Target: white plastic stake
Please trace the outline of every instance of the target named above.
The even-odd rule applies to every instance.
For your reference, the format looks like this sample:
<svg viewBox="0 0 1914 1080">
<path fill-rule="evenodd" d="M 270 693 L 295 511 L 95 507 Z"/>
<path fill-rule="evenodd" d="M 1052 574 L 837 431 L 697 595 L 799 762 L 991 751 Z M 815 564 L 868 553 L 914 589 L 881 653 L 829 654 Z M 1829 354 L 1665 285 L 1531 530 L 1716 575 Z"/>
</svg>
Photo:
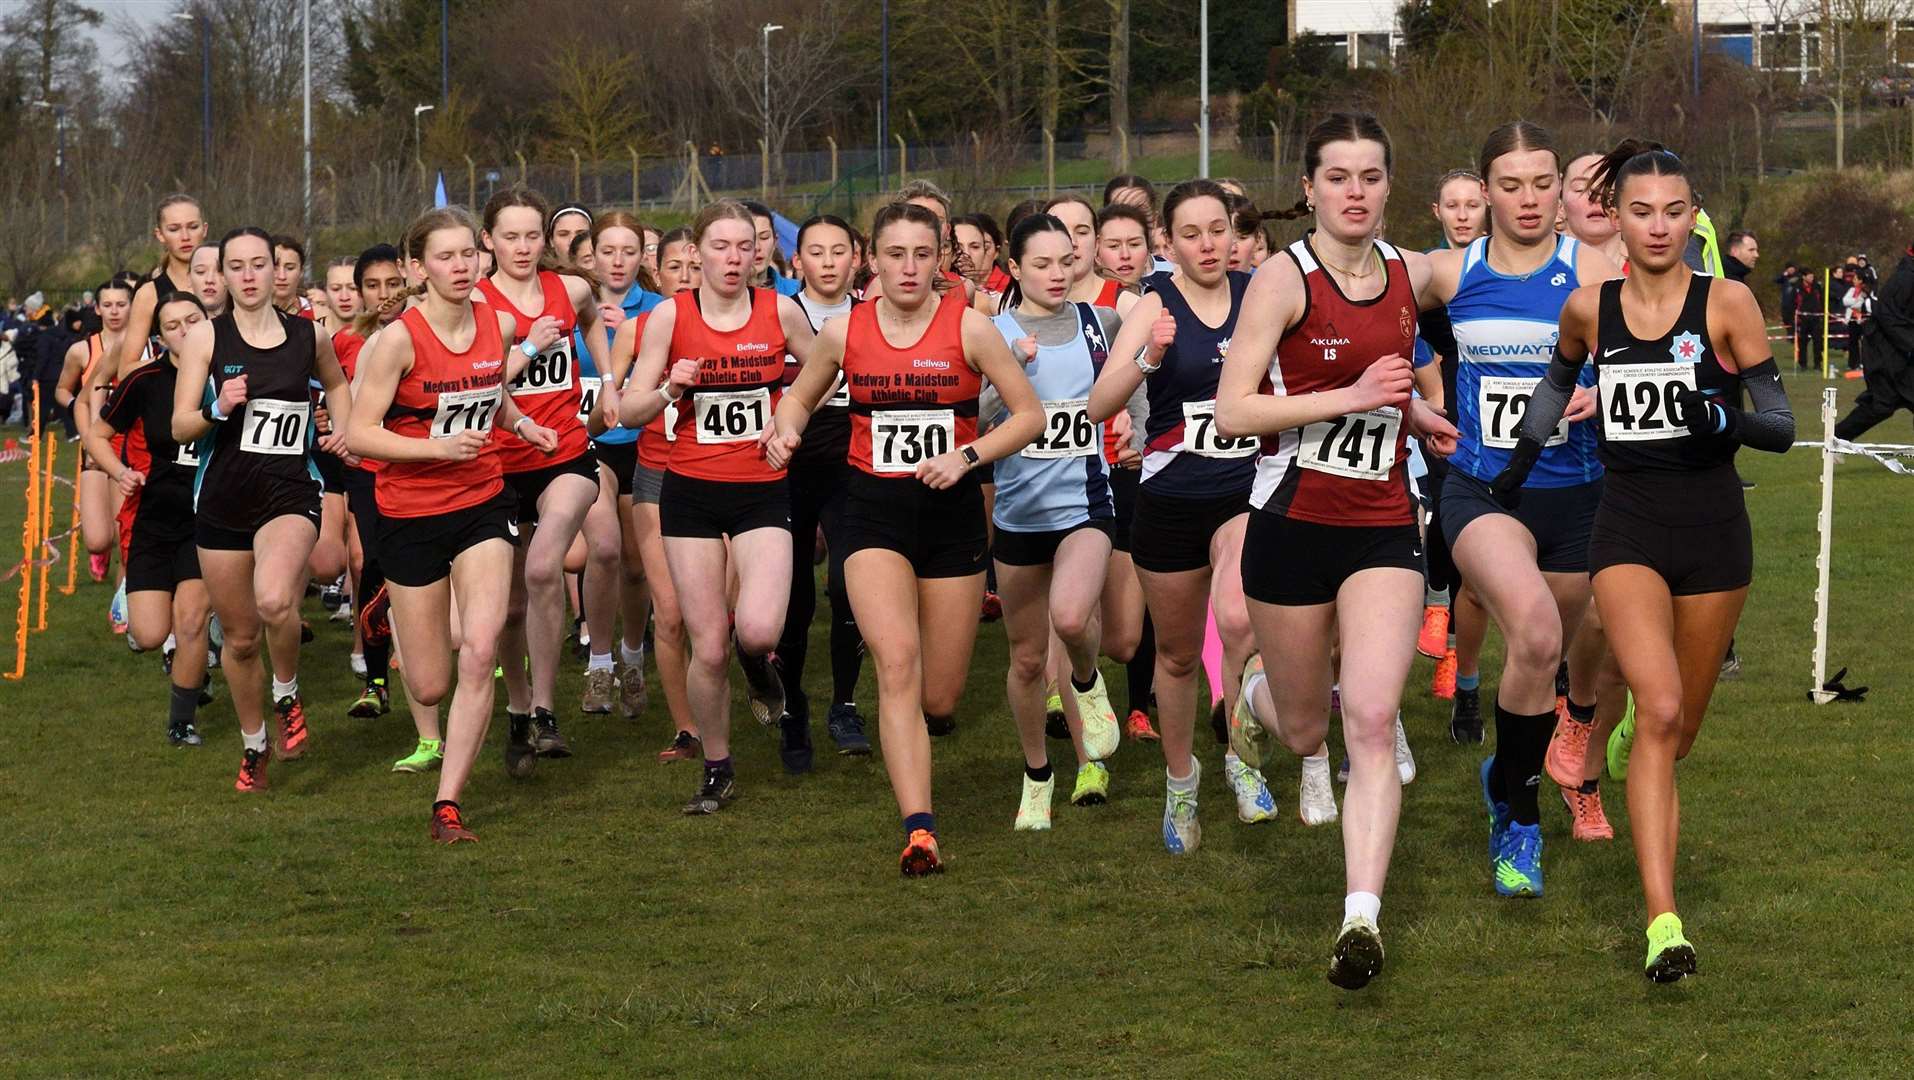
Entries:
<svg viewBox="0 0 1914 1080">
<path fill-rule="evenodd" d="M 1815 643 L 1813 657 L 1813 682 L 1810 689 L 1810 698 L 1817 704 L 1824 704 L 1834 699 L 1834 693 L 1825 690 L 1829 603 L 1834 471 L 1837 454 L 1833 448 L 1837 392 L 1832 386 L 1823 389 L 1821 412 L 1824 430 L 1822 449 L 1821 503 L 1818 518 L 1819 549 L 1817 559 L 1817 586 L 1815 594 Z"/>
</svg>

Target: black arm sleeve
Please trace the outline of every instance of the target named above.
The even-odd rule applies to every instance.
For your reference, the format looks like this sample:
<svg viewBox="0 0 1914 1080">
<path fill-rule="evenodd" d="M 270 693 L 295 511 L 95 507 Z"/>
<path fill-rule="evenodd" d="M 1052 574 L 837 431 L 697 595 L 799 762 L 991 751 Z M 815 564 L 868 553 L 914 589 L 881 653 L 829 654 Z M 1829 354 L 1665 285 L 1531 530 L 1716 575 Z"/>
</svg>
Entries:
<svg viewBox="0 0 1914 1080">
<path fill-rule="evenodd" d="M 1752 410 L 1731 412 L 1730 434 L 1744 445 L 1759 450 L 1777 453 L 1785 453 L 1794 441 L 1796 425 L 1776 364 L 1771 360 L 1741 372 L 1742 382 L 1748 394 Z"/>
<path fill-rule="evenodd" d="M 1562 353 L 1559 346 L 1545 375 L 1532 392 L 1522 420 L 1516 430 L 1518 438 L 1542 444 L 1553 435 L 1567 408 L 1584 360 L 1575 360 Z"/>
</svg>

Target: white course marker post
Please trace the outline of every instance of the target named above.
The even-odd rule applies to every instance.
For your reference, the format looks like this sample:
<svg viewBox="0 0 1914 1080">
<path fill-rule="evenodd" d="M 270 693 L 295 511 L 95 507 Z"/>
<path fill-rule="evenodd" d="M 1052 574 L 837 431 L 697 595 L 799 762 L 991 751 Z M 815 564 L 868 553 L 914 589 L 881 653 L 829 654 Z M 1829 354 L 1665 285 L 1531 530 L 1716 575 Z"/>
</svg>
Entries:
<svg viewBox="0 0 1914 1080">
<path fill-rule="evenodd" d="M 1818 518 L 1819 549 L 1817 559 L 1816 611 L 1814 625 L 1813 680 L 1809 693 L 1813 703 L 1824 704 L 1834 699 L 1834 693 L 1825 690 L 1830 580 L 1834 470 L 1837 455 L 1833 447 L 1837 391 L 1833 386 L 1823 390 L 1821 411 L 1824 431 L 1822 449 L 1821 503 Z"/>
</svg>

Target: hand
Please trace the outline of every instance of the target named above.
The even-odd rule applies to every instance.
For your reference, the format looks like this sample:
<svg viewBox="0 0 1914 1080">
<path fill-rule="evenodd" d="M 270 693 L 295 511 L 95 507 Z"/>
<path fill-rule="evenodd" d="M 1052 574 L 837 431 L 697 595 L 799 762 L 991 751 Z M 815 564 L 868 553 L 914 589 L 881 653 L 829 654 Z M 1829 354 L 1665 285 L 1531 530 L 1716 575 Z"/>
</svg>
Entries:
<svg viewBox="0 0 1914 1080">
<path fill-rule="evenodd" d="M 234 416 L 239 407 L 247 401 L 247 377 L 243 374 L 228 379 L 222 383 L 216 400 L 217 410 L 220 414 L 229 417 Z"/>
<path fill-rule="evenodd" d="M 315 405 L 314 418 L 315 430 L 323 434 L 332 431 L 329 412 L 323 403 Z"/>
<path fill-rule="evenodd" d="M 515 432 L 522 440 L 549 456 L 555 452 L 558 446 L 558 435 L 553 429 L 539 425 L 535 422 L 528 422 L 517 425 Z"/>
<path fill-rule="evenodd" d="M 1414 369 L 1410 360 L 1394 353 L 1379 358 L 1366 369 L 1352 388 L 1354 400 L 1351 412 L 1365 412 L 1388 406 L 1403 406 L 1409 401 L 1414 379 Z"/>
<path fill-rule="evenodd" d="M 1512 463 L 1505 468 L 1490 484 L 1490 492 L 1500 506 L 1506 510 L 1515 511 L 1520 506 L 1522 478 L 1516 475 L 1517 471 Z"/>
<path fill-rule="evenodd" d="M 1564 420 L 1571 423 L 1580 422 L 1594 417 L 1598 411 L 1598 398 L 1591 387 L 1576 386 L 1564 414 Z"/>
<path fill-rule="evenodd" d="M 968 472 L 970 467 L 960 451 L 951 451 L 926 460 L 919 464 L 916 470 L 916 478 L 933 490 L 945 490 L 954 486 Z"/>
<path fill-rule="evenodd" d="M 117 486 L 122 494 L 131 497 L 144 482 L 145 476 L 143 472 L 129 468 L 122 470 L 116 479 Z"/>
<path fill-rule="evenodd" d="M 1726 408 L 1696 389 L 1685 388 L 1677 392 L 1675 399 L 1679 412 L 1680 421 L 1693 436 L 1708 436 L 1719 434 L 1727 428 Z"/>
<path fill-rule="evenodd" d="M 1425 451 L 1441 458 L 1447 458 L 1456 451 L 1460 433 L 1446 418 L 1419 399 L 1413 399 L 1407 415 L 1410 427 Z"/>
<path fill-rule="evenodd" d="M 774 470 L 787 468 L 795 451 L 801 443 L 801 436 L 794 433 L 782 433 L 775 424 L 767 428 L 760 441 L 767 462 Z"/>
<path fill-rule="evenodd" d="M 626 313 L 623 307 L 617 304 L 599 304 L 600 320 L 609 334 L 625 321 Z"/>
<path fill-rule="evenodd" d="M 699 361 L 689 358 L 681 358 L 674 362 L 668 373 L 667 384 L 675 390 L 674 396 L 681 396 L 686 389 L 694 385 L 698 380 L 700 372 Z"/>
<path fill-rule="evenodd" d="M 548 349 L 559 340 L 562 335 L 557 318 L 549 315 L 543 315 L 534 320 L 524 336 L 524 340 L 530 341 L 537 350 L 542 352 Z"/>
<path fill-rule="evenodd" d="M 342 431 L 332 430 L 318 437 L 316 445 L 321 450 L 335 456 L 344 457 L 346 453 L 346 439 Z"/>
<path fill-rule="evenodd" d="M 620 425 L 619 392 L 609 381 L 604 381 L 600 393 L 600 406 L 599 413 L 606 430 Z"/>
<path fill-rule="evenodd" d="M 471 430 L 464 430 L 449 438 L 433 440 L 442 459 L 457 462 L 474 460 L 490 441 L 490 433 Z"/>
<path fill-rule="evenodd" d="M 1153 366 L 1159 363 L 1169 347 L 1174 343 L 1176 332 L 1176 322 L 1174 316 L 1166 309 L 1160 312 L 1151 327 L 1151 337 L 1145 349 L 1145 358 L 1147 363 Z"/>
<path fill-rule="evenodd" d="M 1035 359 L 1039 350 L 1038 343 L 1034 336 L 1028 335 L 1017 340 L 1012 347 L 1013 355 L 1018 359 L 1019 363 L 1027 365 Z"/>
<path fill-rule="evenodd" d="M 358 468 L 362 465 L 363 459 L 358 455 L 347 452 L 342 452 L 338 455 L 348 467 Z"/>
</svg>

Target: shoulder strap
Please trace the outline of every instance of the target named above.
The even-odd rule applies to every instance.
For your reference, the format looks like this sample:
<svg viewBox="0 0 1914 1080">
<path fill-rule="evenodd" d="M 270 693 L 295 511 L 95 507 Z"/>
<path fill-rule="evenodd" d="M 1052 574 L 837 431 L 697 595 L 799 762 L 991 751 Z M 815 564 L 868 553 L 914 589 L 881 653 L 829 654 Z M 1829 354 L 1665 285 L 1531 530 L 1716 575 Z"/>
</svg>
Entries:
<svg viewBox="0 0 1914 1080">
<path fill-rule="evenodd" d="M 1486 257 L 1486 247 L 1488 239 L 1485 235 L 1471 241 L 1464 253 L 1461 273 L 1465 274 L 1471 270 Z"/>
<path fill-rule="evenodd" d="M 1599 295 L 1598 312 L 1598 346 L 1605 352 L 1637 343 L 1627 328 L 1620 301 L 1622 279 L 1615 279 L 1602 283 Z"/>
<path fill-rule="evenodd" d="M 1090 354 L 1093 368 L 1099 371 L 1108 357 L 1109 347 L 1099 319 L 1093 306 L 1082 302 L 1072 304 L 1076 310 L 1084 340 Z"/>
<path fill-rule="evenodd" d="M 1305 277 L 1318 268 L 1318 263 L 1305 240 L 1299 239 L 1287 247 L 1286 251 L 1296 264 L 1300 273 Z"/>
</svg>

